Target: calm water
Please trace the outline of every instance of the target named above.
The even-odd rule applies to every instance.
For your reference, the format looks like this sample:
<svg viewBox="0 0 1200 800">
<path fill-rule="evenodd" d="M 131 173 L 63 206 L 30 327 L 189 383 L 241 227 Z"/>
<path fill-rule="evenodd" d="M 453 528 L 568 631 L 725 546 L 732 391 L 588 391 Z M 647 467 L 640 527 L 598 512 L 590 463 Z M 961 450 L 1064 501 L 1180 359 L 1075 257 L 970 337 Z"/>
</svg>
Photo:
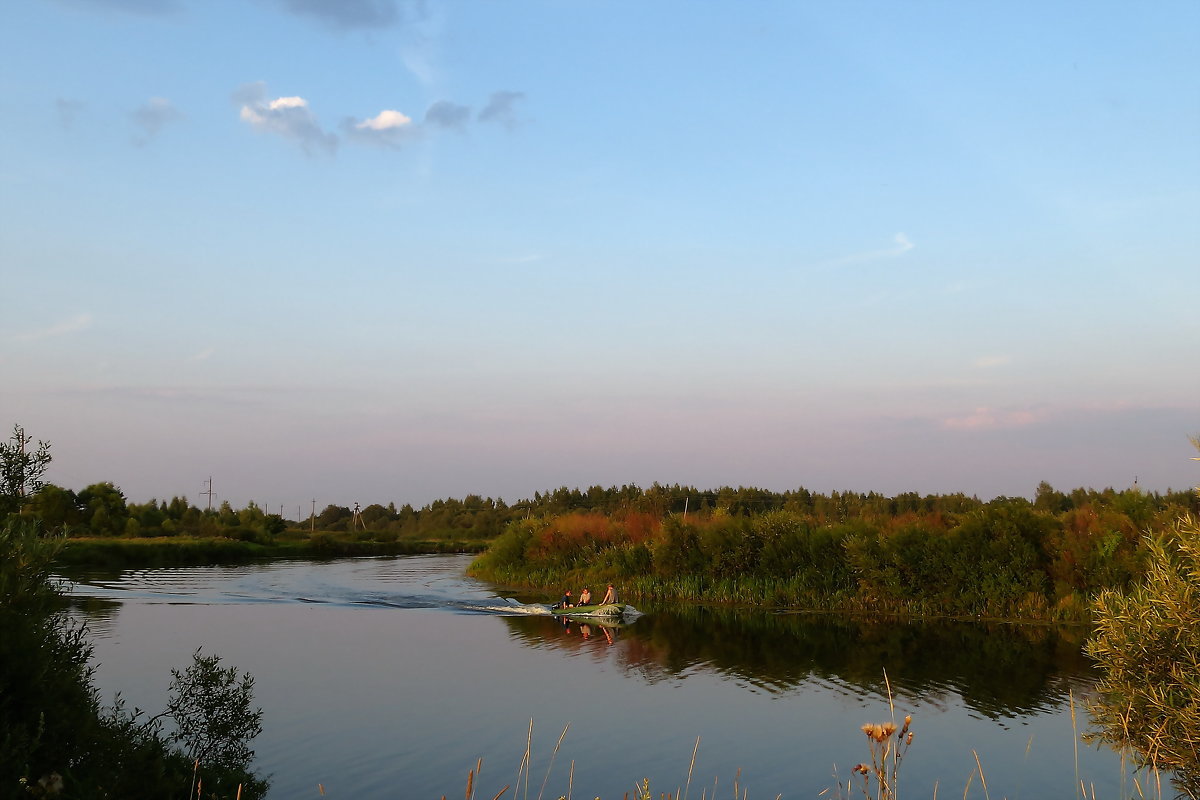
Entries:
<svg viewBox="0 0 1200 800">
<path fill-rule="evenodd" d="M 917 736 L 901 770 L 905 797 L 948 797 L 983 797 L 972 750 L 979 752 L 991 798 L 1074 797 L 1075 747 L 1068 696 L 1085 694 L 1092 680 L 1076 634 L 1057 634 L 1049 628 L 974 624 L 898 625 L 813 616 L 658 610 L 619 630 L 499 612 L 495 589 L 462 577 L 468 558 L 435 556 L 73 574 L 77 604 L 93 632 L 99 684 L 107 697 L 118 691 L 133 705 L 157 712 L 164 704 L 171 668 L 186 666 L 197 646 L 256 676 L 256 700 L 266 711 L 256 767 L 272 777 L 272 799 L 331 797 L 462 798 L 468 771 L 484 759 L 477 797 L 490 798 L 517 778 L 532 720 L 533 767 L 527 797 L 557 798 L 573 786 L 573 798 L 621 798 L 647 776 L 654 794 L 683 788 L 696 739 L 700 740 L 690 797 L 731 797 L 735 780 L 749 798 L 813 798 L 868 755 L 860 724 L 889 719 L 885 668 L 899 717 L 911 712 Z M 1079 745 L 1080 776 L 1104 798 L 1121 796 L 1122 767 L 1116 754 Z M 550 756 L 565 726 L 568 730 L 552 766 Z"/>
</svg>

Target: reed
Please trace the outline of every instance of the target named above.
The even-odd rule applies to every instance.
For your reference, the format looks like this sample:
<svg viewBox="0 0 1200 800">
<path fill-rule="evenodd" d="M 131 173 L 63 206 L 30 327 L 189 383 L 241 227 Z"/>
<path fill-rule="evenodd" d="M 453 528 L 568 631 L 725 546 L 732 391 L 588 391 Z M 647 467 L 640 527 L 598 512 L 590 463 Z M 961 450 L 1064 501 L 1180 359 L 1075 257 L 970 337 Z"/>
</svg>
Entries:
<svg viewBox="0 0 1200 800">
<path fill-rule="evenodd" d="M 833 800 L 900 800 L 901 775 L 906 756 L 915 739 L 912 715 L 907 715 L 897 722 L 889 682 L 885 675 L 891 720 L 859 726 L 866 739 L 868 759 L 854 766 L 849 778 L 842 782 L 834 772 L 834 785 L 821 791 L 817 797 Z M 642 777 L 634 782 L 631 790 L 621 794 L 622 800 L 688 800 L 701 740 L 697 737 L 688 765 L 686 783 L 672 792 L 654 792 L 650 777 Z M 1116 800 L 1164 800 L 1162 774 L 1154 769 L 1132 777 L 1132 793 L 1127 793 L 1123 785 Z M 533 751 L 533 721 L 531 719 L 515 783 L 505 784 L 491 799 L 498 800 L 514 788 L 528 798 Z M 980 752 L 972 748 L 971 754 L 974 764 L 963 786 L 962 796 L 965 800 L 982 792 L 982 800 L 991 800 L 989 783 Z M 1081 775 L 1077 755 L 1073 783 L 1075 796 L 1088 800 L 1104 799 Z M 557 739 L 536 800 L 542 800 L 549 784 L 555 758 L 562 747 L 569 729 L 568 723 Z M 731 792 L 734 800 L 749 800 L 750 790 L 739 768 L 734 774 L 731 788 L 726 788 L 721 797 Z M 480 758 L 468 775 L 465 800 L 475 800 L 483 762 Z M 721 781 L 715 776 L 712 785 L 702 790 L 700 800 L 717 800 Z M 557 794 L 557 800 L 572 800 L 574 788 L 574 760 L 568 774 L 566 793 Z M 1042 796 L 1064 796 L 1052 787 L 1043 787 Z M 934 781 L 929 796 L 937 800 L 941 781 Z M 1073 736 L 1077 743 L 1080 737 L 1072 704 Z M 1179 797 L 1196 797 L 1185 790 Z M 775 800 L 782 800 L 783 793 L 774 795 Z M 599 795 L 587 794 L 597 800 L 603 800 Z M 1032 745 L 1032 738 L 1026 748 L 1027 754 Z"/>
</svg>

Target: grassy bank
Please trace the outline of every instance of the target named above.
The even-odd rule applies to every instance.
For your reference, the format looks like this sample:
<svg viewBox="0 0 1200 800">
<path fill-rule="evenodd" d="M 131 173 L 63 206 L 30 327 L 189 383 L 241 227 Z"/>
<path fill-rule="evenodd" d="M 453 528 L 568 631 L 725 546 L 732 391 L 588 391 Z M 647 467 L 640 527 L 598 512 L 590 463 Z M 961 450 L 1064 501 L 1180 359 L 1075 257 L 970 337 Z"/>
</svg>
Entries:
<svg viewBox="0 0 1200 800">
<path fill-rule="evenodd" d="M 68 539 L 57 559 L 58 563 L 80 566 L 133 567 L 213 564 L 284 558 L 321 558 L 474 552 L 481 552 L 487 546 L 485 542 L 463 540 L 451 541 L 361 541 L 352 538 L 318 534 L 312 537 L 282 538 L 272 542 L 249 541 L 219 537 L 196 537 L 182 536 L 138 538 L 84 537 Z"/>
</svg>

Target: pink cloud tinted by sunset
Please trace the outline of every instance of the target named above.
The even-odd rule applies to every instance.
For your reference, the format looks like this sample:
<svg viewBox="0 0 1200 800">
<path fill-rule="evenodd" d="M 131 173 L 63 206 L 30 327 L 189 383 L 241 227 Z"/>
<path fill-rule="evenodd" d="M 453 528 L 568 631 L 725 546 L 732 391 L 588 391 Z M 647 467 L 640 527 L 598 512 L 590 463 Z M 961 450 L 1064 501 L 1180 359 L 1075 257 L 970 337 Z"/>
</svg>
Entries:
<svg viewBox="0 0 1200 800">
<path fill-rule="evenodd" d="M 1022 427 L 1037 423 L 1045 417 L 1044 413 L 1030 410 L 1014 410 L 1010 411 L 1000 410 L 984 407 L 979 407 L 969 414 L 962 416 L 945 418 L 942 422 L 942 428 L 954 430 L 984 430 Z"/>
</svg>

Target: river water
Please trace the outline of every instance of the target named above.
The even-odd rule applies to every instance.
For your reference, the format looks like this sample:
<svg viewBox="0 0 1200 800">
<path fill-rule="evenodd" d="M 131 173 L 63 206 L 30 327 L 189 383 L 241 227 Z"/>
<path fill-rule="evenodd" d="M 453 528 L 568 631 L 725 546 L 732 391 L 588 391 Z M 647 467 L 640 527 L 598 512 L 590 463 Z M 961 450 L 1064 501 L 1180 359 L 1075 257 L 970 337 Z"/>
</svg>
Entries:
<svg viewBox="0 0 1200 800">
<path fill-rule="evenodd" d="M 798 798 L 814 798 L 870 755 L 860 725 L 890 719 L 889 688 L 897 719 L 912 713 L 915 739 L 900 768 L 904 797 L 985 797 L 976 754 L 991 798 L 1074 797 L 1080 780 L 1099 798 L 1129 796 L 1133 791 L 1118 755 L 1077 742 L 1088 721 L 1081 704 L 1094 678 L 1080 652 L 1083 633 L 1042 627 L 971 623 L 906 624 L 840 617 L 657 608 L 627 627 L 564 624 L 545 616 L 506 612 L 495 588 L 464 577 L 467 556 L 421 556 L 70 574 L 76 606 L 92 632 L 99 685 L 107 700 L 117 691 L 133 706 L 157 712 L 165 703 L 171 668 L 186 667 L 197 647 L 255 675 L 255 702 L 264 709 L 264 732 L 255 742 L 257 769 L 272 779 L 271 798 L 463 798 L 469 771 L 483 761 L 474 796 L 489 799 L 507 785 L 506 798 L 622 798 L 647 777 L 653 794 L 680 792 L 695 797 Z M 532 767 L 521 770 L 528 744 Z"/>
</svg>

